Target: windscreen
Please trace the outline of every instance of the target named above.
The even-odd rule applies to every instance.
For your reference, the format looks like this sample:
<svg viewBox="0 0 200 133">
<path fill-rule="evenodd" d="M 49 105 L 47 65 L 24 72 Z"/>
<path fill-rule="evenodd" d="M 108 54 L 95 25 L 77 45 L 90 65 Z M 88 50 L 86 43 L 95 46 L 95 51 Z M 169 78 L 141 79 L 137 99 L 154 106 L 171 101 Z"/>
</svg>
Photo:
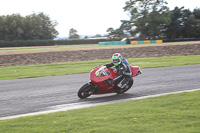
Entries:
<svg viewBox="0 0 200 133">
<path fill-rule="evenodd" d="M 107 76 L 111 74 L 109 70 L 106 68 L 107 69 L 100 70 L 100 69 L 96 71 L 95 76 L 99 77 L 106 76 Z"/>
</svg>

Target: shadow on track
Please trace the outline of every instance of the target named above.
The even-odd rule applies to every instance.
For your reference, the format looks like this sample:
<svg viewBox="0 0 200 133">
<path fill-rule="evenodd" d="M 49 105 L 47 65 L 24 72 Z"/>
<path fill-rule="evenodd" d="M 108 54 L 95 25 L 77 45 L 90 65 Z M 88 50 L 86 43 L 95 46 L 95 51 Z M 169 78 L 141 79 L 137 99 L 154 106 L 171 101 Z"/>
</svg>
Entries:
<svg viewBox="0 0 200 133">
<path fill-rule="evenodd" d="M 140 97 L 140 95 L 128 93 L 121 94 L 117 94 L 111 93 L 112 94 L 100 95 L 92 95 L 91 97 L 84 99 L 79 99 L 78 102 L 87 102 L 88 104 L 93 103 L 99 103 L 108 102 L 112 102 L 122 100 L 127 100 L 125 99 Z"/>
</svg>

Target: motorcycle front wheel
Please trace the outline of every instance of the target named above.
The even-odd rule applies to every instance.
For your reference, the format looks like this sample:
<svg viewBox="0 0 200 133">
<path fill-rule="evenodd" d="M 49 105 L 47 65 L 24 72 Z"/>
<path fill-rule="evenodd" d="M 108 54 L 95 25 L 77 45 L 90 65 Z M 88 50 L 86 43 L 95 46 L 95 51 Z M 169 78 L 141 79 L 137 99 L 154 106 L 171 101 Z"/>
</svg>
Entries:
<svg viewBox="0 0 200 133">
<path fill-rule="evenodd" d="M 88 83 L 84 84 L 79 90 L 78 93 L 78 97 L 82 99 L 89 97 L 93 92 L 94 94 L 95 87 L 94 89 L 94 85 L 90 83 Z"/>
</svg>

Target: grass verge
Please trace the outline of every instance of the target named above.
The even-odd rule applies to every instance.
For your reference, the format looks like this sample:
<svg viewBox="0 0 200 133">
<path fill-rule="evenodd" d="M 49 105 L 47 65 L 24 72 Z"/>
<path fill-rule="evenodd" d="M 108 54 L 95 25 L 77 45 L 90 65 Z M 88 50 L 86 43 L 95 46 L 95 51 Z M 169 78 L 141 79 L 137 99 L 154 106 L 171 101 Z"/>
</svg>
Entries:
<svg viewBox="0 0 200 133">
<path fill-rule="evenodd" d="M 154 98 L 150 98 L 141 100 L 130 101 L 104 105 L 94 107 L 55 113 L 43 115 L 32 116 L 24 117 L 13 119 L 0 121 L 0 131 L 3 133 L 69 133 L 132 133 L 136 132 L 143 133 L 151 132 L 164 133 L 181 133 L 185 132 L 190 133 L 196 133 L 200 131 L 200 103 L 199 99 L 200 91 L 193 92 L 188 92 L 177 94 L 173 94 Z"/>
<path fill-rule="evenodd" d="M 77 49 L 84 48 L 82 49 L 86 48 L 90 48 L 101 47 L 97 44 L 93 44 L 89 45 L 63 45 L 59 46 L 61 45 L 55 46 L 43 46 L 27 47 L 17 47 L 11 48 L 13 47 L 5 48 L 0 48 L 0 52 L 4 52 L 17 51 L 31 51 L 36 50 L 34 51 L 41 50 L 49 50 L 64 49 Z"/>
<path fill-rule="evenodd" d="M 13 66 L 5 67 L 0 67 L 0 80 L 15 79 L 23 78 L 40 77 L 50 76 L 63 75 L 70 74 L 85 73 L 89 72 L 96 66 L 100 65 L 105 64 L 111 61 L 112 60 L 96 60 L 92 61 L 73 62 L 63 63 L 44 64 L 32 65 Z M 128 60 L 130 64 L 139 66 L 142 68 L 164 67 L 169 66 L 187 65 L 200 64 L 200 55 L 193 55 L 191 56 L 179 56 L 163 57 L 143 58 L 132 58 L 128 59 Z"/>
</svg>

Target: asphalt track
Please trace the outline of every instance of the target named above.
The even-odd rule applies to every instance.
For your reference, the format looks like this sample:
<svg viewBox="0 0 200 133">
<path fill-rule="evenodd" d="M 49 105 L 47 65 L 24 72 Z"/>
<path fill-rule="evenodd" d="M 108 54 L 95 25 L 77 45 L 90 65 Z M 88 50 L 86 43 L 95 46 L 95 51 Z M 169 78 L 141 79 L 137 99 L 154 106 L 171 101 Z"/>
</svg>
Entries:
<svg viewBox="0 0 200 133">
<path fill-rule="evenodd" d="M 85 105 L 90 104 L 100 104 L 106 102 L 113 102 L 132 98 L 136 98 L 153 95 L 196 89 L 200 89 L 200 65 L 188 65 L 184 66 L 180 66 L 166 67 L 154 68 L 142 69 L 142 74 L 134 78 L 135 82 L 133 86 L 129 91 L 124 94 L 119 95 L 115 94 L 99 95 L 93 95 L 86 99 L 81 100 L 77 96 L 77 92 L 81 86 L 89 80 L 89 73 L 81 74 L 67 75 L 36 78 L 21 79 L 9 80 L 0 80 L 0 120 L 15 116 L 26 114 L 34 113 L 51 110 L 56 108 L 60 108 L 64 107 L 73 109 L 74 105 L 80 105 L 84 103 Z"/>
</svg>

